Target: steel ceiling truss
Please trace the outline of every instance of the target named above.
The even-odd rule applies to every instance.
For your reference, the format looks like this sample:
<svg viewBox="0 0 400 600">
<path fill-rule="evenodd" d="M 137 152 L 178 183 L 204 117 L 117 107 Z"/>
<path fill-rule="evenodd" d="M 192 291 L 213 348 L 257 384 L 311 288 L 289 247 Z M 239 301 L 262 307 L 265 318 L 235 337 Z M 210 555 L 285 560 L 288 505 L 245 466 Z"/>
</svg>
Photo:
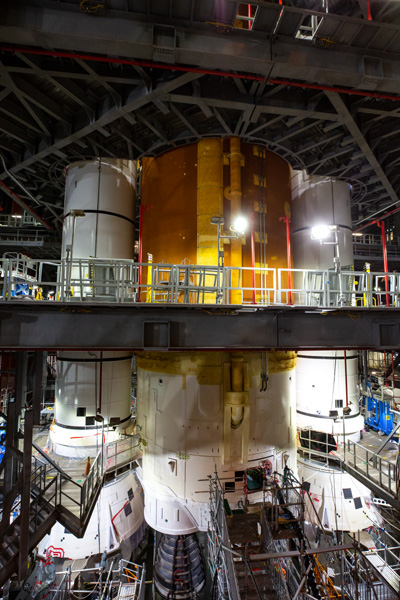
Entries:
<svg viewBox="0 0 400 600">
<path fill-rule="evenodd" d="M 35 210 L 59 231 L 63 204 L 63 168 L 72 161 L 99 156 L 111 156 L 135 159 L 145 155 L 156 155 L 174 147 L 193 142 L 205 136 L 239 135 L 247 142 L 263 144 L 289 161 L 294 168 L 305 168 L 312 174 L 329 175 L 348 180 L 353 189 L 353 218 L 356 223 L 379 210 L 398 204 L 400 149 L 396 136 L 400 129 L 400 103 L 379 96 L 380 85 L 393 95 L 393 81 L 384 77 L 382 67 L 388 48 L 392 53 L 400 51 L 400 25 L 384 22 L 387 15 L 398 16 L 393 2 L 370 4 L 374 13 L 380 6 L 380 21 L 372 23 L 363 18 L 363 2 L 330 2 L 329 7 L 338 13 L 320 16 L 318 1 L 309 0 L 292 7 L 266 2 L 252 2 L 258 9 L 253 25 L 255 35 L 246 39 L 247 58 L 238 57 L 238 71 L 234 71 L 231 57 L 229 70 L 220 75 L 202 72 L 189 66 L 187 72 L 175 71 L 172 62 L 177 57 L 165 58 L 163 69 L 132 64 L 98 62 L 95 55 L 83 57 L 31 55 L 28 48 L 16 52 L 0 51 L 0 150 L 10 171 L 19 178 L 36 202 Z M 233 53 L 239 40 L 235 32 L 215 32 L 217 2 L 147 2 L 143 0 L 106 0 L 107 15 L 96 21 L 97 46 L 102 27 L 125 14 L 139 16 L 139 28 L 146 30 L 147 22 L 152 22 L 154 37 L 155 19 L 166 18 L 160 35 L 168 33 L 165 23 L 188 19 L 187 41 L 200 48 L 190 24 L 201 28 L 203 48 L 227 50 L 232 41 Z M 271 61 L 264 56 L 263 69 L 268 68 L 267 77 L 256 76 L 261 64 L 256 60 L 247 78 L 240 70 L 251 65 L 252 44 L 260 41 L 260 32 L 267 30 L 275 35 L 264 40 L 285 56 L 285 42 L 306 62 L 313 58 L 315 66 L 327 60 L 341 61 L 342 85 L 365 90 L 373 96 L 347 95 L 328 90 L 291 87 L 289 77 L 301 73 L 306 81 L 307 68 L 297 72 L 290 62 Z M 320 34 L 335 39 L 335 49 L 316 47 L 315 40 L 298 39 L 299 26 L 318 13 Z M 76 20 L 78 2 L 37 1 L 26 10 L 58 11 Z M 343 65 L 347 54 L 338 53 L 340 45 L 352 50 L 351 58 L 358 61 L 357 86 Z M 225 0 L 225 22 L 232 25 L 240 3 Z M 0 176 L 28 204 L 33 202 L 2 172 Z M 77 31 L 78 46 L 91 31 L 91 17 L 85 15 L 87 29 Z M 288 77 L 288 84 L 268 83 L 269 74 Z M 367 57 L 359 51 L 362 38 L 373 56 Z M 211 68 L 223 68 L 224 62 L 216 56 Z M 154 40 L 150 44 L 153 60 L 157 49 Z M 387 46 L 381 46 L 384 32 Z M 400 61 L 392 63 L 400 70 Z M 345 8 L 352 16 L 344 17 Z M 321 66 L 322 79 L 327 76 Z M 140 47 L 135 45 L 140 59 Z"/>
</svg>

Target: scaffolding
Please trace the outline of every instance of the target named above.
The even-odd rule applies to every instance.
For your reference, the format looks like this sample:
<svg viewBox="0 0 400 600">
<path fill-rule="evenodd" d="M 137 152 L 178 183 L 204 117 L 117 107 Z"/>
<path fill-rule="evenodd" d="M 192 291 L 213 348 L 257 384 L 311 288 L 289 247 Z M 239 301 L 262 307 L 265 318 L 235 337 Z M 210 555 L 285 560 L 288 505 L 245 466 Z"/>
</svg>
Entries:
<svg viewBox="0 0 400 600">
<path fill-rule="evenodd" d="M 335 537 L 322 534 L 322 528 L 311 524 L 310 512 L 316 509 L 307 500 L 308 493 L 287 467 L 283 474 L 265 475 L 263 483 L 263 498 L 258 511 L 251 505 L 251 511 L 246 515 L 246 505 L 239 511 L 231 509 L 224 497 L 223 487 L 216 473 L 210 480 L 210 509 L 211 517 L 208 534 L 209 549 L 209 562 L 213 585 L 211 600 L 336 600 L 393 600 L 400 596 L 400 578 L 397 572 L 398 564 L 398 549 L 392 539 L 390 552 L 391 566 L 388 561 L 389 552 L 384 552 L 384 542 L 375 550 L 364 550 L 354 535 L 338 544 Z M 237 527 L 228 525 L 229 519 L 234 519 L 241 512 L 242 526 L 247 517 L 249 529 L 244 533 L 242 545 L 238 540 Z M 258 544 L 252 543 L 251 528 L 254 524 L 254 516 L 257 517 Z"/>
<path fill-rule="evenodd" d="M 117 564 L 113 559 L 107 569 L 103 566 L 75 571 L 68 568 L 64 571 L 57 572 L 55 582 L 48 588 L 47 600 L 76 600 L 95 597 L 104 600 L 112 598 L 116 600 L 144 600 L 145 594 L 145 567 L 129 561 L 121 559 Z"/>
</svg>

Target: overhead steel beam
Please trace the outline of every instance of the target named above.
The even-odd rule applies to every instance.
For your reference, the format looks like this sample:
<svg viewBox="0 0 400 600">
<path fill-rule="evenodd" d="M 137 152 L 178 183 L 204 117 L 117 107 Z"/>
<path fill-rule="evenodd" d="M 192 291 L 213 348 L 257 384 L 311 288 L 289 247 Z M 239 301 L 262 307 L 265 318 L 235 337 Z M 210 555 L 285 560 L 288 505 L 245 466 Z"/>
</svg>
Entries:
<svg viewBox="0 0 400 600">
<path fill-rule="evenodd" d="M 390 198 L 394 201 L 399 201 L 398 195 L 392 186 L 382 167 L 376 157 L 372 149 L 358 126 L 355 122 L 352 115 L 343 101 L 339 94 L 327 91 L 326 94 L 339 116 L 342 122 L 346 127 L 363 153 L 365 157 L 380 180 L 385 188 Z"/>
<path fill-rule="evenodd" d="M 181 19 L 177 14 L 173 22 L 176 42 L 170 49 L 177 64 L 195 65 L 201 68 L 232 69 L 232 55 L 235 70 L 313 82 L 317 79 L 321 84 L 334 85 L 341 83 L 349 87 L 362 87 L 363 82 L 370 86 L 368 75 L 362 66 L 365 50 L 353 43 L 354 35 L 362 32 L 369 43 L 377 33 L 389 40 L 397 34 L 400 28 L 395 24 L 370 22 L 359 19 L 353 19 L 340 15 L 328 14 L 324 16 L 322 27 L 333 41 L 329 48 L 318 47 L 309 41 L 296 38 L 297 29 L 290 26 L 290 19 L 300 21 L 314 16 L 321 18 L 321 13 L 286 6 L 284 17 L 277 26 L 276 20 L 281 11 L 281 7 L 268 3 L 259 2 L 256 21 L 251 33 L 234 28 L 221 34 L 212 23 L 215 19 L 213 3 L 205 5 L 201 15 L 192 23 L 182 14 Z M 48 3 L 44 6 L 35 6 L 28 2 L 14 2 L 3 0 L 0 39 L 7 43 L 31 45 L 33 40 L 36 46 L 153 60 L 158 45 L 153 29 L 154 23 L 171 26 L 171 21 L 160 13 L 112 12 L 112 18 L 98 15 L 93 19 L 77 11 L 63 10 L 64 3 Z M 397 92 L 400 75 L 400 66 L 390 46 L 386 54 L 383 50 L 386 46 L 372 44 L 368 49 L 368 57 L 378 58 L 382 63 L 381 75 L 378 82 L 374 81 L 374 89 Z M 238 2 L 227 1 L 226 6 L 234 22 Z"/>
<path fill-rule="evenodd" d="M 39 149 L 39 150 L 12 167 L 10 171 L 14 173 L 23 169 L 67 146 L 88 136 L 99 127 L 104 127 L 112 123 L 122 117 L 152 102 L 153 96 L 158 93 L 163 92 L 167 94 L 183 85 L 203 76 L 197 73 L 184 73 L 160 84 L 159 88 L 153 90 L 148 92 L 144 85 L 140 88 L 135 89 L 122 106 L 109 108 L 105 107 L 99 114 L 97 120 L 86 124 L 79 129 Z M 0 131 L 2 127 L 2 121 L 0 118 Z M 5 176 L 4 172 L 0 178 Z"/>
<path fill-rule="evenodd" d="M 173 306 L 105 304 L 9 301 L 0 303 L 0 347 L 6 349 L 28 349 L 51 350 L 72 349 L 89 350 L 147 350 L 151 351 L 206 350 L 264 350 L 275 348 L 284 350 L 357 349 L 397 350 L 400 346 L 400 309 L 368 309 L 346 308 L 329 311 L 314 308 L 294 307 L 243 308 L 239 306 L 193 306 L 187 305 Z"/>
</svg>

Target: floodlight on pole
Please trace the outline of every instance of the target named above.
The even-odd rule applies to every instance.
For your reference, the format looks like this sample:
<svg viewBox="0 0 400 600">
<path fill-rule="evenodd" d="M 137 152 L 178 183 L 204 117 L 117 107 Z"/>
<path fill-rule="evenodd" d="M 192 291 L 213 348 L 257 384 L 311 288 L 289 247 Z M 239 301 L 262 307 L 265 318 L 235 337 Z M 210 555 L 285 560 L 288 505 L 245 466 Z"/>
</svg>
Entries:
<svg viewBox="0 0 400 600">
<path fill-rule="evenodd" d="M 242 235 L 247 231 L 248 227 L 248 219 L 241 215 L 238 215 L 234 220 L 232 225 L 231 228 L 232 231 L 238 234 L 242 234 Z"/>
<path fill-rule="evenodd" d="M 339 245 L 339 229 L 338 225 L 320 224 L 311 228 L 311 239 L 316 240 L 322 245 L 334 245 L 334 271 L 338 274 L 339 292 L 339 305 L 343 307 L 344 301 L 341 272 L 340 254 Z"/>
<path fill-rule="evenodd" d="M 320 225 L 313 226 L 311 229 L 311 239 L 316 240 L 322 241 L 326 240 L 331 237 L 332 233 L 332 230 L 328 225 L 324 224 L 318 224 Z"/>
</svg>

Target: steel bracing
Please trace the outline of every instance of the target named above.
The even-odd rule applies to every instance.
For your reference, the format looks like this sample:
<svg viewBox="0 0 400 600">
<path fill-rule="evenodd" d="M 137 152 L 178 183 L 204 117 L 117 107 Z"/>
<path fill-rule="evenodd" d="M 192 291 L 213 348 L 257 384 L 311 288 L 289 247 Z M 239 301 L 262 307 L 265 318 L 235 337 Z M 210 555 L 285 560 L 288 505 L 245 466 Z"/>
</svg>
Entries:
<svg viewBox="0 0 400 600">
<path fill-rule="evenodd" d="M 166 3 L 112 0 L 100 4 L 96 14 L 84 8 L 86 3 L 45 1 L 3 2 L 0 29 L 0 152 L 5 159 L 0 171 L 3 196 L 17 197 L 48 226 L 59 232 L 62 218 L 63 168 L 71 161 L 101 156 L 132 158 L 158 154 L 166 150 L 208 136 L 239 136 L 245 141 L 265 145 L 288 160 L 294 168 L 306 168 L 310 173 L 347 179 L 352 186 L 353 222 L 363 224 L 374 214 L 397 206 L 400 182 L 397 168 L 400 158 L 398 145 L 400 18 L 396 1 L 311 1 L 278 3 L 255 1 L 251 21 L 240 20 L 240 3 L 233 0 L 204 2 L 176 0 Z M 44 256 L 39 245 L 31 252 Z M 51 242 L 57 249 L 57 238 Z"/>
</svg>

